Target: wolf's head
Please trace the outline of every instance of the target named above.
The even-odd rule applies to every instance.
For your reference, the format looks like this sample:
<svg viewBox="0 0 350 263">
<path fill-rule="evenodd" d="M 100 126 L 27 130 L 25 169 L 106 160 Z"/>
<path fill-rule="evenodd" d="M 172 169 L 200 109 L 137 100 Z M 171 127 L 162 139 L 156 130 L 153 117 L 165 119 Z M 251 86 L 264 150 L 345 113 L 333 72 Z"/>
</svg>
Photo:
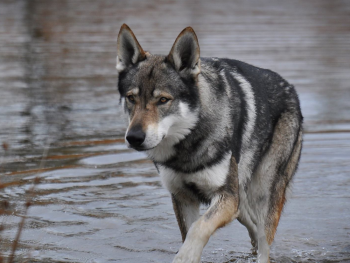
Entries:
<svg viewBox="0 0 350 263">
<path fill-rule="evenodd" d="M 143 50 L 130 28 L 124 24 L 121 28 L 118 36 L 117 49 L 117 55 L 118 87 L 124 107 L 129 116 L 129 125 L 125 138 L 129 146 L 137 150 L 154 150 L 165 158 L 172 152 L 168 149 L 186 137 L 191 131 L 198 119 L 198 112 L 199 102 L 197 82 L 197 77 L 200 72 L 199 44 L 195 32 L 189 27 L 184 29 L 177 38 L 168 56 L 153 55 Z"/>
</svg>

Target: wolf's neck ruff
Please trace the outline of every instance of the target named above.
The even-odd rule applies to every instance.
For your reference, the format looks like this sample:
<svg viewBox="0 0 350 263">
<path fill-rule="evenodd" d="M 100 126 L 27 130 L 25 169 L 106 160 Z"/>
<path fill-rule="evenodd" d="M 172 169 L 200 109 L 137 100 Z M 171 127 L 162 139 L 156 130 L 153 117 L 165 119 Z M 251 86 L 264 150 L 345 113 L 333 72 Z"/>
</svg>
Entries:
<svg viewBox="0 0 350 263">
<path fill-rule="evenodd" d="M 147 151 L 147 153 L 150 159 L 157 163 L 163 163 L 167 161 L 171 158 L 177 153 L 174 147 L 176 145 L 186 138 L 186 137 L 196 125 L 198 121 L 199 110 L 197 109 L 193 111 L 190 110 L 188 104 L 181 102 L 179 104 L 180 111 L 179 115 L 168 116 L 161 120 L 158 126 L 158 133 L 162 134 L 163 138 L 161 142 L 154 148 Z"/>
</svg>

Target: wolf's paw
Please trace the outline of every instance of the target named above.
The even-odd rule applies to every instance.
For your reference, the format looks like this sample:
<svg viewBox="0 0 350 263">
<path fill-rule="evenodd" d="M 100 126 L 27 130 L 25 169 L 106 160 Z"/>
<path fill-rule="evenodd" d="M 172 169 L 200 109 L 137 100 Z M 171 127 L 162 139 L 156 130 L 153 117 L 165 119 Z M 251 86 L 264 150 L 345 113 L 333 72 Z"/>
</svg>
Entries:
<svg viewBox="0 0 350 263">
<path fill-rule="evenodd" d="M 201 255 L 201 251 L 197 251 L 199 250 L 191 246 L 182 246 L 178 253 L 174 259 L 172 263 L 199 263 L 200 261 Z"/>
<path fill-rule="evenodd" d="M 176 256 L 172 263 L 200 263 L 200 257 L 192 258 L 194 257 L 188 256 L 180 257 Z"/>
</svg>

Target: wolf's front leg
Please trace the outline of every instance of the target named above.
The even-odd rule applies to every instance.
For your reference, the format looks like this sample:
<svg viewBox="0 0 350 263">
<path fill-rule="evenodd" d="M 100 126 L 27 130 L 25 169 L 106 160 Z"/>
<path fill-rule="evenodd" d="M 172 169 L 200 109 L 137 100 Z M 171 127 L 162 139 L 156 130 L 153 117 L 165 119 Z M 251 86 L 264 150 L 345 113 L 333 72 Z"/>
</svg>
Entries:
<svg viewBox="0 0 350 263">
<path fill-rule="evenodd" d="M 178 253 L 172 263 L 199 263 L 204 246 L 206 245 L 211 235 L 219 228 L 224 226 L 229 223 L 238 216 L 238 203 L 239 205 L 238 186 L 237 165 L 234 158 L 232 158 L 229 177 L 226 186 L 223 190 L 219 191 L 216 196 L 212 199 L 211 204 L 207 211 L 196 221 L 192 224 L 188 231 L 184 242 Z"/>
<path fill-rule="evenodd" d="M 173 263 L 196 263 L 200 262 L 200 258 L 204 247 L 207 243 L 211 235 L 219 228 L 225 225 L 231 221 L 238 216 L 237 210 L 238 202 L 234 197 L 225 194 L 216 197 L 213 201 L 210 207 L 205 214 L 192 224 L 188 232 L 184 243 L 175 258 Z"/>
<path fill-rule="evenodd" d="M 193 222 L 195 222 L 199 217 L 199 210 L 200 204 L 198 200 L 194 200 L 190 198 L 186 197 L 182 195 L 172 195 L 172 199 L 174 211 L 176 216 L 181 233 L 183 242 L 185 241 L 187 233 L 189 230 Z"/>
</svg>

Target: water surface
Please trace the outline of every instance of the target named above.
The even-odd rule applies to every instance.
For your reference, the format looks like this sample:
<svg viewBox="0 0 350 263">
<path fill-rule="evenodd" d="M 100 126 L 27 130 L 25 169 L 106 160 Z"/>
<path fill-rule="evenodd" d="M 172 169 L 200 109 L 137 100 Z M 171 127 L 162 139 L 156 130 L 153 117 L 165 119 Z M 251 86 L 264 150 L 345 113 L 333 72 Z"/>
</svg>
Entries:
<svg viewBox="0 0 350 263">
<path fill-rule="evenodd" d="M 0 217 L 0 224 L 6 228 L 1 232 L 0 251 L 7 256 L 15 236 L 28 194 L 35 178 L 40 177 L 25 223 L 17 253 L 17 261 L 44 262 L 170 262 L 181 245 L 181 239 L 168 193 L 162 186 L 153 164 L 142 154 L 126 148 L 123 141 L 126 119 L 121 108 L 116 87 L 115 59 L 117 34 L 122 23 L 127 23 L 134 31 L 142 46 L 153 53 L 167 54 L 175 38 L 184 27 L 192 25 L 198 35 L 202 56 L 230 57 L 276 71 L 295 85 L 300 96 L 305 122 L 304 144 L 301 161 L 293 186 L 293 192 L 285 208 L 271 252 L 272 262 L 350 262 L 350 166 L 349 162 L 350 150 L 350 5 L 348 1 L 288 1 L 267 0 L 263 5 L 258 1 L 93 1 L 89 0 L 69 1 L 17 1 L 1 0 L 0 5 L 0 141 L 4 146 L 0 151 L 0 199 L 10 201 L 10 211 Z M 255 262 L 255 257 L 251 255 L 249 238 L 246 229 L 236 221 L 213 235 L 204 251 L 202 263 Z"/>
</svg>

